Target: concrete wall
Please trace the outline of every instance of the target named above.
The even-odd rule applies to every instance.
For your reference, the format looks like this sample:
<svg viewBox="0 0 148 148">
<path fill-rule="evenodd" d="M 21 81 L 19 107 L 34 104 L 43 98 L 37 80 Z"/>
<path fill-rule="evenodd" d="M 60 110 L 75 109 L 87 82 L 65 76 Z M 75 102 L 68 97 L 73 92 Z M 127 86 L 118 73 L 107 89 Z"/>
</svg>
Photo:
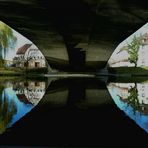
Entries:
<svg viewBox="0 0 148 148">
<path fill-rule="evenodd" d="M 78 47 L 82 45 L 83 48 L 86 52 L 86 61 L 107 61 L 117 45 L 127 37 L 147 22 L 148 17 L 147 12 L 145 5 L 146 1 L 143 2 L 139 1 L 137 2 L 125 0 L 126 1 L 120 0 L 102 0 L 94 1 L 88 0 L 70 1 L 55 1 L 57 0 L 46 2 L 48 1 L 37 1 L 39 0 L 32 1 L 26 0 L 22 2 L 21 0 L 14 0 L 10 1 L 0 1 L 0 18 L 6 23 L 32 41 L 36 44 L 46 57 L 51 57 L 63 59 L 68 61 L 68 57 L 64 39 L 62 38 L 67 35 L 66 41 L 70 41 L 70 44 L 77 43 L 75 46 Z"/>
</svg>

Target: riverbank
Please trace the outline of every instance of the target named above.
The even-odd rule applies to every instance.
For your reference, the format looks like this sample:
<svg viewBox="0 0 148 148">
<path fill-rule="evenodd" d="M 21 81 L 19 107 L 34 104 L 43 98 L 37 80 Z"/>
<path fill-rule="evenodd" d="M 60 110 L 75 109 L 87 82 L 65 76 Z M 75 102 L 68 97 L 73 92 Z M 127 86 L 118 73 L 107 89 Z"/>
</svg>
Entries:
<svg viewBox="0 0 148 148">
<path fill-rule="evenodd" d="M 19 76 L 34 75 L 39 75 L 44 74 L 48 72 L 48 69 L 46 68 L 42 68 L 38 69 L 40 68 L 36 69 L 24 69 L 12 67 L 10 68 L 0 68 L 0 76 Z"/>
<path fill-rule="evenodd" d="M 148 76 L 148 67 L 116 67 L 112 68 L 108 68 L 109 73 L 112 74 L 116 75 L 131 76 Z"/>
</svg>

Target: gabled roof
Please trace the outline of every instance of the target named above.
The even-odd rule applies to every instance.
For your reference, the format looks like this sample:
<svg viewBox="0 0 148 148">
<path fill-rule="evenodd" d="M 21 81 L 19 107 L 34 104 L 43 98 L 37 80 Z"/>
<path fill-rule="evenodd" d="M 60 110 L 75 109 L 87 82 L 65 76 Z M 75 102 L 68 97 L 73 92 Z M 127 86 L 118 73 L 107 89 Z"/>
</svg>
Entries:
<svg viewBox="0 0 148 148">
<path fill-rule="evenodd" d="M 30 102 L 29 101 L 25 95 L 26 94 L 17 94 L 18 99 L 22 102 L 26 104 L 33 104 Z"/>
<path fill-rule="evenodd" d="M 21 47 L 19 48 L 18 49 L 16 54 L 25 54 L 27 50 L 32 44 L 26 44 Z"/>
</svg>

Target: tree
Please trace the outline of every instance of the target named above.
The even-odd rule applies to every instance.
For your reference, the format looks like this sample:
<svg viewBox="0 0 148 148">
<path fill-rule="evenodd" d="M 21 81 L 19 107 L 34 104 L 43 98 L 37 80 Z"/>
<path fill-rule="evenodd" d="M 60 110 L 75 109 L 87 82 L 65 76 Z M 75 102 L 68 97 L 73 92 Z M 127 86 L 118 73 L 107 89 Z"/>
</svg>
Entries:
<svg viewBox="0 0 148 148">
<path fill-rule="evenodd" d="M 137 85 L 136 82 L 134 87 L 131 87 L 131 90 L 130 88 L 128 92 L 129 94 L 129 95 L 127 99 L 127 101 L 128 105 L 129 105 L 133 108 L 134 114 L 136 110 L 140 110 L 141 108 L 140 101 L 139 103 L 138 94 Z"/>
<path fill-rule="evenodd" d="M 138 52 L 140 47 L 140 43 L 138 39 L 134 36 L 134 37 L 131 43 L 129 44 L 128 45 L 128 50 L 127 51 L 129 55 L 129 58 L 128 58 L 130 62 L 130 63 L 134 63 L 136 68 L 137 66 L 138 56 Z"/>
<path fill-rule="evenodd" d="M 4 131 L 5 133 L 6 128 L 8 127 L 12 120 L 14 115 L 16 114 L 17 110 L 16 105 L 13 99 L 9 100 L 8 95 L 6 93 L 4 86 L 3 87 L 0 83 L 0 133 L 1 135 Z"/>
<path fill-rule="evenodd" d="M 10 44 L 14 44 L 15 43 L 17 39 L 13 34 L 13 32 L 11 28 L 5 24 L 1 22 L 0 23 L 0 59 L 5 59 L 7 52 L 8 49 Z"/>
</svg>

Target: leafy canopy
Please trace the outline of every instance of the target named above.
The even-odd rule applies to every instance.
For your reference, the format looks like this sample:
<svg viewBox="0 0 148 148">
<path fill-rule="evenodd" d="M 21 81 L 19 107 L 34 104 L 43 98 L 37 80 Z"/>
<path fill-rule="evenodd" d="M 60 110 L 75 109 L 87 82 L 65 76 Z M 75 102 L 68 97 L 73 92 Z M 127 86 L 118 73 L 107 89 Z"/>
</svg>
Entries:
<svg viewBox="0 0 148 148">
<path fill-rule="evenodd" d="M 136 68 L 137 66 L 138 56 L 138 52 L 140 47 L 140 43 L 138 39 L 134 36 L 134 37 L 131 43 L 129 44 L 128 45 L 128 49 L 129 59 L 130 63 L 134 63 Z"/>
</svg>

